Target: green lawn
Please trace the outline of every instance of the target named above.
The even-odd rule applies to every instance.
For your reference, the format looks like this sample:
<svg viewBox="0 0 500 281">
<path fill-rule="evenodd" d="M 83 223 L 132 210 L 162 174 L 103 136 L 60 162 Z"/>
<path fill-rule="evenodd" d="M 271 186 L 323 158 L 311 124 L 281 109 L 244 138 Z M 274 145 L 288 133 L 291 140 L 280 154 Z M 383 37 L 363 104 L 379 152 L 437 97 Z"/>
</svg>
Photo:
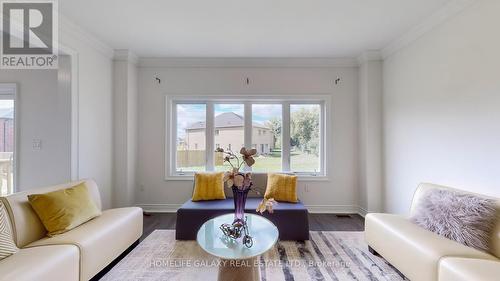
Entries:
<svg viewBox="0 0 500 281">
<path fill-rule="evenodd" d="M 296 151 L 291 153 L 291 170 L 299 172 L 310 172 L 319 171 L 319 157 L 312 154 L 304 153 Z M 275 151 L 268 155 L 262 155 L 254 158 L 256 161 L 252 168 L 252 172 L 266 172 L 281 171 L 281 151 Z M 193 167 L 183 167 L 182 169 L 185 171 L 204 171 L 206 167 L 202 166 L 195 166 Z M 230 170 L 230 165 L 226 163 L 223 165 L 219 165 L 215 167 L 215 171 L 226 171 Z"/>
</svg>

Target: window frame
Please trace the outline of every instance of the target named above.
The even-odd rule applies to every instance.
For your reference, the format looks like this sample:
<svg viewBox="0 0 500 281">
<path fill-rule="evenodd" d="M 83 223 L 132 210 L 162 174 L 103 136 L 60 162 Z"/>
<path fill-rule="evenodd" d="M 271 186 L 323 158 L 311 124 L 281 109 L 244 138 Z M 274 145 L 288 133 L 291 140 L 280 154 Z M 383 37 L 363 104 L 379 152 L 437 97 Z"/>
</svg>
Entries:
<svg viewBox="0 0 500 281">
<path fill-rule="evenodd" d="M 330 139 L 331 123 L 326 121 L 331 119 L 331 99 L 330 95 L 322 94 L 302 94 L 300 95 L 272 96 L 266 96 L 262 95 L 254 96 L 202 95 L 166 95 L 165 101 L 166 105 L 165 116 L 165 180 L 191 180 L 194 172 L 190 171 L 177 171 L 176 167 L 177 111 L 177 104 L 206 104 L 206 127 L 205 131 L 206 143 L 206 162 L 205 167 L 206 171 L 214 171 L 215 131 L 215 115 L 214 104 L 244 104 L 244 143 L 245 147 L 253 147 L 252 138 L 252 104 L 282 104 L 282 172 L 298 175 L 299 179 L 314 181 L 329 181 L 329 176 L 330 158 L 331 149 L 326 150 L 326 140 Z M 286 137 L 290 138 L 290 104 L 320 104 L 320 172 L 315 173 L 307 172 L 296 172 L 290 171 L 290 141 L 284 141 Z"/>
</svg>

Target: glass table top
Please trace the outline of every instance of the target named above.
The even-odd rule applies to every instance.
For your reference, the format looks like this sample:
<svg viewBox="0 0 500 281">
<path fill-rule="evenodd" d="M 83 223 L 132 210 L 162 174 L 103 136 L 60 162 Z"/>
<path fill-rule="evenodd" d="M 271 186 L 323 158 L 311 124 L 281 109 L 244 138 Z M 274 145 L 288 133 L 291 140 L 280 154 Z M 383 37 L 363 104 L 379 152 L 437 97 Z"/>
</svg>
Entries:
<svg viewBox="0 0 500 281">
<path fill-rule="evenodd" d="M 250 214 L 246 214 L 249 233 L 253 240 L 253 246 L 249 248 L 242 244 L 241 238 L 235 240 L 226 237 L 219 226 L 224 223 L 231 224 L 234 219 L 234 214 L 227 214 L 212 219 L 204 223 L 199 230 L 197 234 L 197 242 L 205 251 L 214 256 L 224 259 L 247 259 L 256 257 L 268 251 L 278 241 L 278 230 L 274 224 L 262 216 Z"/>
</svg>

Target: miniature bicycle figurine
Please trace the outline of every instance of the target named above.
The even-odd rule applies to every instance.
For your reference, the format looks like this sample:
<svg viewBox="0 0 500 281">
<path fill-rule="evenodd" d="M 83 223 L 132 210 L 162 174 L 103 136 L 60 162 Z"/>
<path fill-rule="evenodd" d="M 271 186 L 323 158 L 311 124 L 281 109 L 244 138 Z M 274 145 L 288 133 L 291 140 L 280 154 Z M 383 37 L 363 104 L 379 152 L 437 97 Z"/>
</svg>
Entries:
<svg viewBox="0 0 500 281">
<path fill-rule="evenodd" d="M 236 221 L 231 224 L 221 224 L 220 228 L 224 234 L 226 236 L 233 239 L 237 239 L 241 237 L 242 235 L 242 231 L 244 234 L 242 239 L 242 243 L 248 248 L 251 248 L 253 245 L 253 240 L 251 236 L 249 235 L 249 231 L 247 223 L 247 218 L 246 216 L 244 221 L 238 220 L 234 220 Z"/>
</svg>

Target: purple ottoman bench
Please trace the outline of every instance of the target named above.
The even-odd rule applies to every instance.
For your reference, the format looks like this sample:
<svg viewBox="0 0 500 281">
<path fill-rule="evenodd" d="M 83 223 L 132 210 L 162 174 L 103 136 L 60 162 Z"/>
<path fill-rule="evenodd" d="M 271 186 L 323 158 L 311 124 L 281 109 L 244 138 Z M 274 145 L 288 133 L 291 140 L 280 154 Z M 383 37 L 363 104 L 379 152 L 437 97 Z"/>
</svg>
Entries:
<svg viewBox="0 0 500 281">
<path fill-rule="evenodd" d="M 176 235 L 176 240 L 195 240 L 197 232 L 203 223 L 212 218 L 221 215 L 234 212 L 234 202 L 232 197 L 224 200 L 202 201 L 194 202 L 189 200 L 180 207 L 177 212 Z M 263 215 L 277 226 L 280 240 L 309 240 L 308 211 L 301 202 L 293 203 L 278 202 L 274 207 L 274 214 L 264 213 Z M 254 198 L 248 197 L 246 203 L 245 212 L 255 214 L 257 206 L 261 202 L 262 198 Z"/>
</svg>

